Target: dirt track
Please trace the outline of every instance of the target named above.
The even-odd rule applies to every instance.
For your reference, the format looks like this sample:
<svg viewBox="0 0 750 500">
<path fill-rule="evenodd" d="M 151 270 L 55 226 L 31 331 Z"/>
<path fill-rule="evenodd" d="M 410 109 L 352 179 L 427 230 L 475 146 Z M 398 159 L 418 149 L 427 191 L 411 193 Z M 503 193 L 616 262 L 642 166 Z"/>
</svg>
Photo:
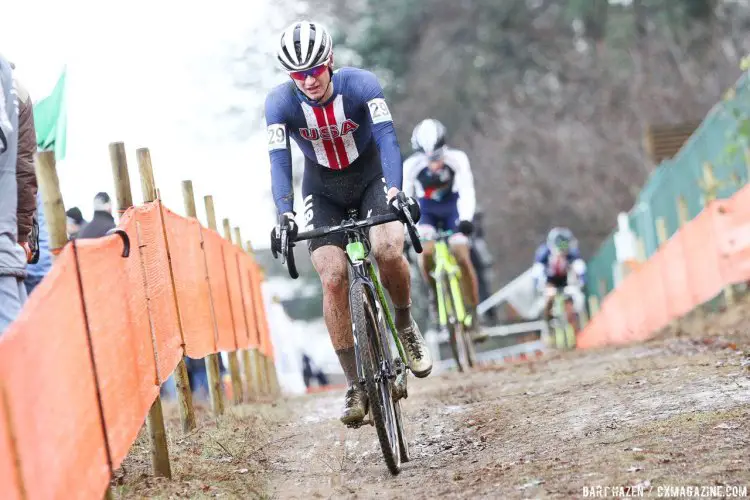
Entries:
<svg viewBox="0 0 750 500">
<path fill-rule="evenodd" d="M 235 409 L 217 425 L 207 419 L 196 434 L 171 442 L 176 480 L 170 483 L 148 478 L 145 442 L 136 443 L 126 465 L 121 497 L 260 498 L 583 498 L 583 486 L 642 486 L 655 497 L 659 486 L 707 486 L 723 484 L 745 486 L 750 495 L 750 366 L 750 308 L 743 306 L 724 316 L 709 318 L 708 329 L 694 322 L 677 337 L 673 333 L 641 345 L 551 356 L 532 362 L 491 367 L 467 376 L 450 373 L 421 380 L 410 379 L 410 396 L 403 404 L 413 458 L 395 478 L 386 471 L 373 427 L 347 430 L 336 419 L 343 394 L 331 393 L 286 400 L 275 405 L 259 405 Z"/>
</svg>

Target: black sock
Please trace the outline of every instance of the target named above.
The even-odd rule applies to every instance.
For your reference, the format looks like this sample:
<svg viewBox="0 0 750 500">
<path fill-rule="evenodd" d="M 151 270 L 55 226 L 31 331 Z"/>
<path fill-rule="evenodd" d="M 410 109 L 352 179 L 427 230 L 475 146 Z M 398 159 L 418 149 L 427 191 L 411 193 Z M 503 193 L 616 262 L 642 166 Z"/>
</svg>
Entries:
<svg viewBox="0 0 750 500">
<path fill-rule="evenodd" d="M 348 385 L 357 384 L 358 379 L 354 347 L 346 349 L 338 350 L 335 351 L 338 357 Z"/>
</svg>

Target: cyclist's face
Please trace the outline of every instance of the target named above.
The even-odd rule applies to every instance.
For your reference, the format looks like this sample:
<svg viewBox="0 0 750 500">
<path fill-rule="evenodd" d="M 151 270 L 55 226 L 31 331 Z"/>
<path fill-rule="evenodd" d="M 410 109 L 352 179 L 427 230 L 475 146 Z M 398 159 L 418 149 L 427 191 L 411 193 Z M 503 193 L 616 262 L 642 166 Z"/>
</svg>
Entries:
<svg viewBox="0 0 750 500">
<path fill-rule="evenodd" d="M 437 159 L 439 160 L 434 160 L 429 162 L 429 167 L 432 172 L 438 172 L 442 170 L 444 166 L 444 162 L 443 159 Z"/>
<path fill-rule="evenodd" d="M 305 94 L 309 98 L 315 100 L 319 100 L 323 98 L 329 87 L 331 76 L 330 72 L 327 69 L 316 76 L 313 74 L 308 74 L 303 80 L 293 79 L 299 90 Z"/>
</svg>

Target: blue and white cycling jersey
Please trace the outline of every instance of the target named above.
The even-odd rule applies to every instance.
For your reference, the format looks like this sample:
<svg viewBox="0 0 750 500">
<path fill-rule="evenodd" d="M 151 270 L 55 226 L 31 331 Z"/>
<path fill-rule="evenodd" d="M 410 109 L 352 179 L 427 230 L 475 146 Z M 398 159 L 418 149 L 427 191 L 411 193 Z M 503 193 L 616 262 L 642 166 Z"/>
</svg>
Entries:
<svg viewBox="0 0 750 500">
<path fill-rule="evenodd" d="M 536 278 L 540 278 L 543 276 L 549 279 L 566 279 L 571 268 L 575 262 L 580 261 L 579 265 L 584 264 L 583 272 L 578 273 L 581 280 L 583 280 L 585 272 L 585 264 L 578 249 L 572 247 L 564 254 L 559 254 L 553 253 L 546 243 L 542 243 L 537 249 L 535 253 L 535 261 L 534 265 Z"/>
<path fill-rule="evenodd" d="M 404 161 L 404 168 L 403 191 L 410 196 L 415 196 L 419 200 L 422 211 L 426 214 L 442 214 L 452 210 L 458 212 L 458 219 L 469 221 L 473 220 L 476 204 L 476 199 L 473 176 L 467 154 L 460 150 L 444 146 L 443 155 L 443 167 L 437 171 L 431 171 L 429 164 L 429 160 L 426 154 L 422 152 L 416 152 Z"/>
<path fill-rule="evenodd" d="M 401 189 L 402 179 L 402 161 L 391 113 L 385 101 L 382 89 L 375 75 L 368 71 L 347 67 L 334 71 L 332 79 L 333 95 L 323 105 L 309 99 L 290 81 L 277 86 L 268 95 L 265 104 L 265 111 L 274 200 L 279 213 L 293 211 L 292 165 L 289 136 L 293 138 L 307 159 L 318 167 L 339 170 L 345 169 L 358 160 L 374 140 L 377 145 L 387 186 Z"/>
</svg>

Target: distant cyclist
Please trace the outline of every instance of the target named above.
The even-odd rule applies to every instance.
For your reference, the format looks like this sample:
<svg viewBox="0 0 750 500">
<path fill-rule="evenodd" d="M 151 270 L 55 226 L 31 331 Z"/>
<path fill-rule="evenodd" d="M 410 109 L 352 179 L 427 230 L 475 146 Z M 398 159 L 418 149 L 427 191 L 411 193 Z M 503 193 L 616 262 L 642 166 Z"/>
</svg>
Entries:
<svg viewBox="0 0 750 500">
<path fill-rule="evenodd" d="M 583 310 L 585 299 L 582 289 L 585 283 L 586 265 L 579 252 L 577 240 L 569 229 L 564 227 L 554 227 L 549 232 L 545 243 L 541 244 L 536 250 L 532 273 L 538 290 L 545 295 L 544 319 L 548 322 L 552 319 L 552 308 L 557 290 L 567 288 L 568 295 L 566 303 L 573 306 L 573 310 L 580 315 Z M 571 274 L 575 277 L 574 281 L 568 282 Z M 578 325 L 574 324 L 577 330 Z"/>
<path fill-rule="evenodd" d="M 437 305 L 435 282 L 430 274 L 434 265 L 434 243 L 429 239 L 434 239 L 438 228 L 454 231 L 449 240 L 452 251 L 461 269 L 463 290 L 468 312 L 471 318 L 470 330 L 477 341 L 485 338 L 480 332 L 476 310 L 479 300 L 478 281 L 476 272 L 471 261 L 468 235 L 472 234 L 476 203 L 474 181 L 468 157 L 465 152 L 446 146 L 446 130 L 443 124 L 436 119 L 426 118 L 414 128 L 411 141 L 414 152 L 404 163 L 403 192 L 417 197 L 421 211 L 421 218 L 418 225 L 420 236 L 426 240 L 419 258 L 421 271 L 429 286 L 431 313 L 435 321 Z"/>
<path fill-rule="evenodd" d="M 291 79 L 269 91 L 265 105 L 272 190 L 280 224 L 271 232 L 271 246 L 277 253 L 282 249 L 281 231 L 293 238 L 299 230 L 295 220 L 290 137 L 305 155 L 302 191 L 306 229 L 337 225 L 347 217 L 348 209 L 357 209 L 363 218 L 394 212 L 405 219 L 404 208 L 408 208 L 414 221 L 419 219 L 418 204 L 401 192 L 402 176 L 402 161 L 391 114 L 376 76 L 369 71 L 348 67 L 334 71 L 332 38 L 324 26 L 314 22 L 302 21 L 291 24 L 282 33 L 277 44 L 277 59 Z M 348 384 L 341 420 L 347 425 L 361 421 L 367 412 L 367 397 L 358 382 L 349 300 L 347 256 L 344 251 L 346 240 L 343 234 L 310 240 L 309 247 L 312 262 L 321 279 L 323 291 L 323 316 Z M 370 228 L 369 237 L 383 284 L 390 294 L 395 310 L 394 320 L 413 374 L 418 377 L 428 377 L 432 368 L 432 359 L 422 336 L 411 315 L 409 266 L 402 252 L 404 237 L 402 222 L 392 222 Z"/>
</svg>

